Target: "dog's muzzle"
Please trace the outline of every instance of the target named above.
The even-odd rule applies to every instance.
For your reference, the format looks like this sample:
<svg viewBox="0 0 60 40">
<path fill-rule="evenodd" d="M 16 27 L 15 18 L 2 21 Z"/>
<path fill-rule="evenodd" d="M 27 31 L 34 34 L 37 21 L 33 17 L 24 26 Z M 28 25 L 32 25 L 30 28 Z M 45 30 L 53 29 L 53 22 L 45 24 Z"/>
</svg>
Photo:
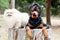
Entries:
<svg viewBox="0 0 60 40">
<path fill-rule="evenodd" d="M 34 14 L 32 15 L 38 17 L 38 12 L 36 11 L 31 12 Z"/>
</svg>

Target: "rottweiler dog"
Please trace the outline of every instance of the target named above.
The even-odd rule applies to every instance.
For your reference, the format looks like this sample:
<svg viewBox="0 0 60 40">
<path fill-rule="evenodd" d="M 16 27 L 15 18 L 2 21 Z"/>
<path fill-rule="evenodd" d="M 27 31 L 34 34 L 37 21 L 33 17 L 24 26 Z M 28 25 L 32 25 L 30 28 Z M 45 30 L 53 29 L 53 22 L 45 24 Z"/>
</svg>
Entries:
<svg viewBox="0 0 60 40">
<path fill-rule="evenodd" d="M 47 40 L 48 38 L 48 33 L 46 27 L 44 25 L 46 24 L 43 24 L 42 20 L 40 16 L 40 15 L 42 11 L 42 9 L 40 5 L 38 4 L 33 4 L 29 7 L 30 15 L 29 21 L 27 25 L 26 30 L 30 38 L 34 37 L 33 36 L 32 31 L 31 33 L 31 29 L 40 29 L 41 28 L 44 35 L 44 38 Z"/>
</svg>

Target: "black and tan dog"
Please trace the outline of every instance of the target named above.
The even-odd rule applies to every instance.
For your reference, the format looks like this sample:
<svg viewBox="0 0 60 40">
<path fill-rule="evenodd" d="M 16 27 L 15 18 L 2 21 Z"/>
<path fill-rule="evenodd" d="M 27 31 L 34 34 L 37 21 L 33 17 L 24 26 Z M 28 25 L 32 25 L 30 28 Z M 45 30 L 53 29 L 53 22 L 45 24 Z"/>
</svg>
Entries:
<svg viewBox="0 0 60 40">
<path fill-rule="evenodd" d="M 30 18 L 26 28 L 28 34 L 31 39 L 33 36 L 31 30 L 31 29 L 42 28 L 42 31 L 44 35 L 45 40 L 49 39 L 48 38 L 48 35 L 46 27 L 44 25 L 40 16 L 42 9 L 39 4 L 32 4 L 29 9 L 30 13 Z"/>
</svg>

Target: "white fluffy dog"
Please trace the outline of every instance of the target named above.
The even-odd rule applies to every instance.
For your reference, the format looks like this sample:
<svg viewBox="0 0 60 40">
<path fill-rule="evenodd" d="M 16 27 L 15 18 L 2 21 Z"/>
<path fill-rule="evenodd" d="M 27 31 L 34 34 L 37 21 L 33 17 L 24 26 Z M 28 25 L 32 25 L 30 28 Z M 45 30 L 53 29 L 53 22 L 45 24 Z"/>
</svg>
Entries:
<svg viewBox="0 0 60 40">
<path fill-rule="evenodd" d="M 19 10 L 13 9 L 6 9 L 4 12 L 4 19 L 6 23 L 9 27 L 10 28 L 18 28 L 22 26 L 25 28 L 26 24 L 27 25 L 29 18 L 29 17 L 28 13 L 24 13 L 17 11 Z"/>
</svg>

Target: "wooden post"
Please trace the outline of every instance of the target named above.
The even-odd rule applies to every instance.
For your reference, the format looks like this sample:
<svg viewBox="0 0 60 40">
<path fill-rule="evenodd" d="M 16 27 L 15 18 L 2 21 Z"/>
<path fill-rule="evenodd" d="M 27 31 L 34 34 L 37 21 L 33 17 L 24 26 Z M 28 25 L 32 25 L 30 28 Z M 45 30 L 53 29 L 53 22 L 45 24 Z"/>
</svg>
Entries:
<svg viewBox="0 0 60 40">
<path fill-rule="evenodd" d="M 11 10 L 13 8 L 15 8 L 15 0 L 10 0 L 11 2 L 10 6 Z"/>
<path fill-rule="evenodd" d="M 25 37 L 27 36 L 26 33 L 26 29 L 17 29 L 10 28 L 9 31 L 9 40 L 15 40 L 14 35 L 15 37 L 16 29 L 18 31 L 18 36 L 17 40 L 29 40 L 29 37 Z M 44 40 L 44 36 L 42 32 L 42 29 L 34 29 L 32 30 L 33 34 L 33 40 Z M 49 38 L 51 40 L 51 35 L 52 33 L 51 29 L 47 29 Z"/>
</svg>

